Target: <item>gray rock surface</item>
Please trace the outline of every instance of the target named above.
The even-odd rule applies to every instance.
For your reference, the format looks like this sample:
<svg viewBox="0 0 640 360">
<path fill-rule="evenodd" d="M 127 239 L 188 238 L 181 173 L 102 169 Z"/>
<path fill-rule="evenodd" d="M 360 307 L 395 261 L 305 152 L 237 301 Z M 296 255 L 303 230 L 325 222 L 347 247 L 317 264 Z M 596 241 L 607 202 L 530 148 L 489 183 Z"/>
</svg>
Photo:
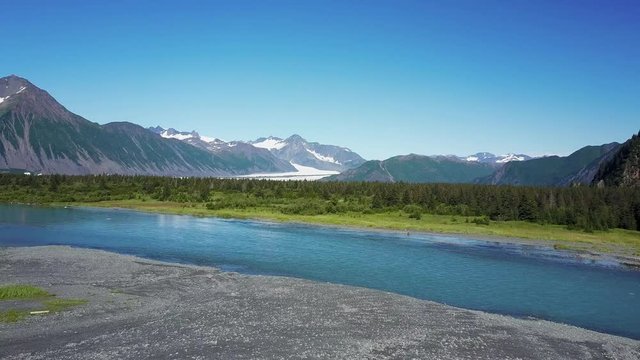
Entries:
<svg viewBox="0 0 640 360">
<path fill-rule="evenodd" d="M 446 359 L 640 359 L 640 341 L 618 337 L 545 321 L 527 320 L 461 309 L 399 295 L 366 289 L 280 277 L 240 275 L 206 267 L 176 265 L 94 250 L 50 246 L 42 247 L 0 249 L 0 283 L 27 283 L 40 286 L 60 297 L 88 299 L 89 303 L 64 312 L 46 316 L 33 316 L 19 323 L 0 325 L 0 359 L 34 359 L 217 358 L 254 359 L 320 358 L 377 359 L 397 358 Z"/>
</svg>

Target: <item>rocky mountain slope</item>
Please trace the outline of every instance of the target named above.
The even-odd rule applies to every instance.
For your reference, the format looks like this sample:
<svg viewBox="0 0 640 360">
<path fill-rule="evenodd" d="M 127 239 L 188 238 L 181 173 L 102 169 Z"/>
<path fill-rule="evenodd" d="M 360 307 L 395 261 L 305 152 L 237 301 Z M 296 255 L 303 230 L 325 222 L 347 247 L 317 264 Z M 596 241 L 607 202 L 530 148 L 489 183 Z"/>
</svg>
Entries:
<svg viewBox="0 0 640 360">
<path fill-rule="evenodd" d="M 592 183 L 599 186 L 613 186 L 636 187 L 640 187 L 640 132 L 639 132 L 619 147 L 611 157 L 605 162 L 601 164 L 593 178 Z"/>
<path fill-rule="evenodd" d="M 342 171 L 354 168 L 366 162 L 361 156 L 347 148 L 333 145 L 327 145 L 314 142 L 309 142 L 298 135 L 293 135 L 285 139 L 275 137 L 261 138 L 250 142 L 253 146 L 269 150 L 277 157 L 283 160 L 297 164 L 322 170 Z"/>
</svg>

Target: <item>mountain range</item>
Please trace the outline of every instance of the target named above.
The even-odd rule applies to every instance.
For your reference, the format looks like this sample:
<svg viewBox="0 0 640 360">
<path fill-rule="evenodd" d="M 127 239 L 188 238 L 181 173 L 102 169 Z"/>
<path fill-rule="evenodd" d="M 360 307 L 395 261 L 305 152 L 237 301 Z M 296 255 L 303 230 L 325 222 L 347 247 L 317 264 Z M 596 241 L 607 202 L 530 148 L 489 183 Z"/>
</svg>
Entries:
<svg viewBox="0 0 640 360">
<path fill-rule="evenodd" d="M 499 185 L 558 186 L 585 185 L 612 186 L 637 186 L 640 182 L 640 135 L 635 135 L 623 144 L 614 143 L 584 147 L 567 156 L 551 156 L 535 158 L 522 154 L 509 154 L 498 156 L 485 152 L 462 157 L 452 155 L 444 156 L 428 156 L 412 154 L 392 157 L 388 159 L 367 161 L 349 148 L 310 142 L 298 135 L 293 135 L 285 139 L 271 136 L 249 141 L 224 141 L 214 137 L 202 136 L 195 131 L 187 132 L 159 127 L 147 128 L 128 122 L 114 122 L 102 125 L 87 120 L 69 111 L 44 90 L 40 89 L 25 79 L 13 75 L 0 79 L 0 172 L 22 172 L 52 174 L 119 174 L 136 175 L 280 178 L 315 179 L 331 175 L 326 180 L 352 181 L 472 183 Z"/>
<path fill-rule="evenodd" d="M 366 161 L 359 155 L 348 148 L 332 145 L 327 145 L 309 141 L 296 134 L 284 139 L 272 136 L 251 141 L 233 141 L 227 142 L 214 137 L 202 136 L 197 131 L 185 132 L 176 130 L 172 128 L 167 129 L 158 126 L 149 128 L 149 130 L 160 135 L 165 138 L 177 139 L 213 152 L 230 151 L 236 151 L 239 146 L 246 152 L 261 153 L 269 153 L 284 163 L 275 172 L 297 171 L 295 167 L 290 164 L 295 164 L 316 169 L 340 172 L 360 165 Z"/>
<path fill-rule="evenodd" d="M 638 173 L 638 161 L 640 150 L 627 150 L 624 156 L 620 154 L 621 149 L 637 149 L 631 143 L 635 144 L 637 136 L 633 137 L 624 148 L 616 142 L 597 146 L 586 146 L 567 156 L 550 156 L 502 163 L 492 160 L 484 162 L 476 160 L 469 161 L 465 158 L 452 156 L 423 156 L 413 154 L 393 157 L 383 161 L 369 161 L 358 167 L 324 179 L 330 181 L 364 181 L 430 183 L 438 182 L 445 183 L 471 183 L 497 185 L 553 186 L 591 185 L 597 179 L 602 179 L 604 184 L 614 184 L 615 181 L 603 175 L 614 172 L 623 173 L 626 177 L 625 184 L 637 183 Z M 615 158 L 620 165 L 614 170 L 610 163 Z"/>
<path fill-rule="evenodd" d="M 13 75 L 0 79 L 0 170 L 16 172 L 74 174 L 128 174 L 174 176 L 237 176 L 258 173 L 298 172 L 295 160 L 305 161 L 321 168 L 342 169 L 361 164 L 365 159 L 345 148 L 308 142 L 296 135 L 284 141 L 282 148 L 273 150 L 239 141 L 229 142 L 200 136 L 194 132 L 187 134 L 159 128 L 147 129 L 129 122 L 115 122 L 102 125 L 87 120 L 71 112 L 59 103 L 48 93 L 22 78 Z M 314 161 L 304 160 L 307 154 L 314 157 Z M 296 154 L 296 150 L 304 153 Z"/>
<path fill-rule="evenodd" d="M 551 156 L 520 162 L 510 162 L 504 165 L 491 175 L 477 180 L 478 183 L 500 185 L 558 186 L 566 186 L 574 184 L 586 185 L 591 183 L 600 166 L 614 155 L 620 144 L 616 142 L 597 146 L 587 146 L 580 149 L 567 156 Z"/>
</svg>

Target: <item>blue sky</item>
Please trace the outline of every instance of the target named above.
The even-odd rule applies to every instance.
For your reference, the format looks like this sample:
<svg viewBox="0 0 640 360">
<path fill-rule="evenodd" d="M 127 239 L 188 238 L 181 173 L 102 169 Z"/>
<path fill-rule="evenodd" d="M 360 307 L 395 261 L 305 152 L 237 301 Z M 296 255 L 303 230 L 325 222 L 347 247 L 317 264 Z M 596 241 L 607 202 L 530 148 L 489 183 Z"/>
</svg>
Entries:
<svg viewBox="0 0 640 360">
<path fill-rule="evenodd" d="M 567 154 L 584 145 L 624 140 L 640 129 L 640 1 L 537 0 L 367 1 L 260 0 L 198 1 L 47 1 L 22 0 L 3 3 L 0 13 L 1 40 L 0 75 L 18 74 L 47 90 L 69 109 L 94 122 L 129 121 L 145 126 L 160 125 L 230 140 L 272 135 L 284 137 L 297 133 L 310 140 L 347 146 L 373 160 L 406 153 L 467 155 L 476 151 Z"/>
</svg>

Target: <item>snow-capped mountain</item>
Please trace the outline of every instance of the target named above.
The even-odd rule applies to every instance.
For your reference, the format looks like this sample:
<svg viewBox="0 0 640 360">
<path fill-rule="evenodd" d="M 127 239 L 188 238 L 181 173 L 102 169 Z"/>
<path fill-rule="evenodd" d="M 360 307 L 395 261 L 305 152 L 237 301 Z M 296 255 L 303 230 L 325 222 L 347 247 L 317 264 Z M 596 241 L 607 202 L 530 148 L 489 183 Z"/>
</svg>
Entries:
<svg viewBox="0 0 640 360">
<path fill-rule="evenodd" d="M 217 138 L 201 135 L 197 132 L 195 130 L 190 132 L 179 131 L 173 128 L 165 129 L 159 126 L 147 128 L 148 129 L 164 138 L 168 138 L 175 139 L 187 142 L 193 145 L 207 150 L 214 151 L 220 150 L 226 147 L 234 147 L 233 142 L 229 143 Z"/>
<path fill-rule="evenodd" d="M 186 132 L 177 130 L 173 128 L 166 129 L 159 126 L 147 128 L 148 130 L 168 139 L 175 139 L 209 151 L 217 155 L 225 155 L 232 158 L 237 156 L 240 161 L 257 161 L 263 166 L 251 174 L 264 178 L 275 176 L 279 178 L 293 178 L 304 176 L 313 179 L 335 174 L 341 171 L 359 166 L 365 161 L 359 155 L 347 148 L 331 145 L 326 145 L 307 141 L 298 135 L 294 135 L 286 139 L 276 137 L 260 138 L 254 141 L 226 141 L 213 137 L 200 135 L 197 131 Z"/>
<path fill-rule="evenodd" d="M 164 138 L 180 140 L 198 148 L 206 150 L 231 162 L 246 170 L 244 174 L 263 173 L 278 173 L 296 171 L 295 167 L 287 161 L 284 161 L 278 158 L 268 150 L 255 147 L 247 143 L 235 141 L 227 142 L 214 137 L 206 136 L 201 136 L 198 132 L 194 131 L 189 132 L 179 131 L 173 128 L 165 129 L 159 126 L 148 128 L 148 129 Z"/>
<path fill-rule="evenodd" d="M 518 154 L 510 153 L 503 155 L 495 155 L 491 153 L 487 152 L 480 152 L 475 154 L 464 157 L 458 157 L 462 160 L 469 162 L 474 162 L 494 164 L 498 165 L 513 161 L 524 161 L 532 159 L 532 157 L 524 154 Z"/>
<path fill-rule="evenodd" d="M 267 138 L 260 138 L 254 141 L 249 141 L 253 146 L 266 149 L 271 151 L 275 150 L 279 150 L 286 146 L 287 144 L 283 139 L 276 137 L 271 136 Z"/>
<path fill-rule="evenodd" d="M 293 135 L 286 139 L 271 136 L 266 138 L 260 138 L 254 141 L 249 141 L 253 146 L 266 149 L 270 151 L 277 157 L 291 163 L 322 170 L 335 171 L 342 171 L 357 167 L 366 161 L 356 153 L 347 148 L 333 145 L 327 145 L 314 142 L 309 142 L 298 135 Z"/>
<path fill-rule="evenodd" d="M 180 140 L 185 140 L 194 138 L 202 140 L 209 143 L 224 143 L 224 141 L 216 138 L 200 135 L 197 131 L 185 132 L 179 131 L 173 128 L 165 129 L 159 126 L 147 128 L 151 131 L 158 134 L 164 138 L 172 138 Z"/>
</svg>

